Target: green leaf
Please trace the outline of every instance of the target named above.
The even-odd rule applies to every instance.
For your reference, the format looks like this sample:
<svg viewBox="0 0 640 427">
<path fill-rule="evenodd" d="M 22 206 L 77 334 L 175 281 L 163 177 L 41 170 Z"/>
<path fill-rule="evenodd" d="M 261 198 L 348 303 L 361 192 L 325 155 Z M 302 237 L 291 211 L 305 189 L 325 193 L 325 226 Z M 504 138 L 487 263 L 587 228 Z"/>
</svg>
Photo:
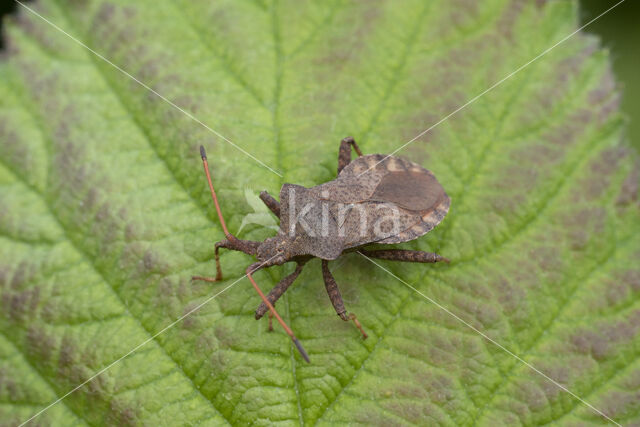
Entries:
<svg viewBox="0 0 640 427">
<path fill-rule="evenodd" d="M 256 194 L 249 188 L 245 188 L 244 194 L 246 202 L 250 205 L 254 212 L 245 215 L 235 236 L 240 236 L 243 229 L 246 225 L 253 224 L 259 225 L 276 231 L 279 230 L 279 226 L 273 214 L 271 214 L 268 208 Z"/>
<path fill-rule="evenodd" d="M 277 307 L 311 354 L 312 364 L 303 363 L 283 331 L 267 332 L 267 321 L 252 318 L 259 301 L 246 278 L 161 334 L 155 334 L 239 278 L 253 259 L 239 252 L 221 251 L 225 283 L 190 283 L 191 274 L 214 275 L 213 243 L 223 238 L 200 165 L 198 145 L 205 145 L 229 229 L 237 230 L 250 209 L 243 195 L 247 186 L 276 195 L 284 182 L 312 186 L 335 178 L 339 139 L 352 134 L 366 153 L 389 153 L 578 28 L 576 1 L 515 1 L 297 2 L 249 0 L 211 2 L 96 0 L 70 3 L 44 0 L 27 5 L 283 175 L 272 173 L 25 9 L 6 28 L 8 51 L 0 64 L 0 419 L 9 425 L 24 421 L 144 341 L 149 342 L 33 420 L 50 425 L 265 424 L 359 424 L 530 425 L 554 422 L 568 425 L 605 424 L 601 416 L 355 252 L 331 263 L 348 309 L 357 314 L 370 338 L 363 342 L 354 326 L 338 319 L 325 292 L 318 260 L 311 261 Z M 383 266 L 621 424 L 640 423 L 640 248 L 637 155 L 627 147 L 608 55 L 595 38 L 579 32 L 397 153 L 432 169 L 452 199 L 450 214 L 433 232 L 402 247 L 439 252 L 453 261 L 449 266 L 383 262 Z M 288 265 L 255 274 L 265 291 L 293 268 Z M 248 227 L 245 238 L 264 239 L 274 231 Z"/>
</svg>

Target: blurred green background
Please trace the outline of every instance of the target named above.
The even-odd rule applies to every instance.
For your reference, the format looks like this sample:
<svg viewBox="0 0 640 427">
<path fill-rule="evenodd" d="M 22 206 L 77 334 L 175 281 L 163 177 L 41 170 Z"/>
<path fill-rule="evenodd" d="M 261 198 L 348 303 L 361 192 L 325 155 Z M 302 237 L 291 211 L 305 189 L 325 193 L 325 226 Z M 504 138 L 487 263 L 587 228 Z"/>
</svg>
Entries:
<svg viewBox="0 0 640 427">
<path fill-rule="evenodd" d="M 627 0 L 587 27 L 586 31 L 600 36 L 604 46 L 610 49 L 615 73 L 623 90 L 622 110 L 628 115 L 628 138 L 633 146 L 640 152 L 640 80 L 636 77 L 640 68 L 640 30 L 638 25 L 640 16 L 640 0 Z M 588 22 L 617 3 L 617 1 L 605 0 L 581 0 L 581 19 L 583 24 Z M 0 16 L 13 12 L 18 4 L 13 0 L 0 0 Z"/>
<path fill-rule="evenodd" d="M 632 145 L 640 152 L 640 80 L 637 73 L 640 69 L 640 28 L 639 24 L 640 12 L 640 0 L 627 0 L 626 1 L 587 27 L 586 31 L 600 36 L 605 47 L 609 48 L 615 72 L 623 94 L 622 108 L 628 117 L 627 135 Z M 581 0 L 581 14 L 582 22 L 585 24 L 618 2 L 609 0 Z"/>
</svg>

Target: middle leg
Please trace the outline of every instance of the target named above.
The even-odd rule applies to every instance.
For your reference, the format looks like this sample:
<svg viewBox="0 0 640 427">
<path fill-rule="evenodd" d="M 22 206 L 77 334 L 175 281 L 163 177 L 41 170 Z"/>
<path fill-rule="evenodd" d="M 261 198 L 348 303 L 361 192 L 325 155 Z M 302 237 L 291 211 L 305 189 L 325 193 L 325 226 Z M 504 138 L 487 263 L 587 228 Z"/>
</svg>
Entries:
<svg viewBox="0 0 640 427">
<path fill-rule="evenodd" d="M 354 313 L 347 314 L 337 283 L 335 280 L 328 267 L 328 261 L 323 259 L 322 262 L 322 271 L 326 289 L 335 310 L 342 320 L 346 321 L 353 320 L 356 326 L 361 332 L 364 340 L 368 337 Z"/>
<path fill-rule="evenodd" d="M 267 296 L 267 298 L 271 304 L 275 306 L 276 301 L 283 295 L 286 290 L 290 287 L 301 272 L 306 261 L 300 261 L 297 265 L 295 271 L 289 275 L 285 277 L 271 290 Z M 263 301 L 256 310 L 255 315 L 256 320 L 260 319 L 269 309 Z"/>
</svg>

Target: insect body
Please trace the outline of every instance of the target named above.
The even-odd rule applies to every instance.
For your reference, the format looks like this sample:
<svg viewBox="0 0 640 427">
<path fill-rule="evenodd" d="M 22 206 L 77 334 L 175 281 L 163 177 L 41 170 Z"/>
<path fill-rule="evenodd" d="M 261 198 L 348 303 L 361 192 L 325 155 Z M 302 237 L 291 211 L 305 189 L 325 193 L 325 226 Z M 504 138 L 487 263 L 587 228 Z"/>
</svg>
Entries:
<svg viewBox="0 0 640 427">
<path fill-rule="evenodd" d="M 366 339 L 366 334 L 353 313 L 347 313 L 337 284 L 328 267 L 328 262 L 337 258 L 343 253 L 357 250 L 367 257 L 410 262 L 432 263 L 449 260 L 434 253 L 401 249 L 365 250 L 367 243 L 390 244 L 409 241 L 424 235 L 440 223 L 449 210 L 450 199 L 433 174 L 415 163 L 398 157 L 376 154 L 364 156 L 352 137 L 342 139 L 339 150 L 338 175 L 335 180 L 310 188 L 285 183 L 280 192 L 280 203 L 264 190 L 259 197 L 280 220 L 280 228 L 277 235 L 262 242 L 238 239 L 229 232 L 224 221 L 210 176 L 205 151 L 201 146 L 201 155 L 213 199 L 226 239 L 215 244 L 215 255 L 217 274 L 215 278 L 193 276 L 195 280 L 218 281 L 223 279 L 218 253 L 220 248 L 236 250 L 255 256 L 259 261 L 246 268 L 247 276 L 263 301 L 256 311 L 256 319 L 260 318 L 268 311 L 275 317 L 292 339 L 303 357 L 308 362 L 309 358 L 296 337 L 274 308 L 276 302 L 299 275 L 307 261 L 315 257 L 321 258 L 323 278 L 331 301 L 338 315 L 345 321 L 353 320 Z M 296 262 L 297 266 L 294 272 L 284 278 L 265 296 L 251 275 L 258 269 L 286 263 Z M 351 162 L 352 146 L 360 157 Z"/>
</svg>

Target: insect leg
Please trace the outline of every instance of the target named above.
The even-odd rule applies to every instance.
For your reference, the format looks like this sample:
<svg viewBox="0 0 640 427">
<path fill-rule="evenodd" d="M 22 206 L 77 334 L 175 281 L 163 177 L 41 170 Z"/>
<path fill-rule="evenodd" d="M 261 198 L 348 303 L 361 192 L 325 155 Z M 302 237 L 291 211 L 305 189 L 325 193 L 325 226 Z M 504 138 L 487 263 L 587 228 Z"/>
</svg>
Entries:
<svg viewBox="0 0 640 427">
<path fill-rule="evenodd" d="M 338 175 L 341 171 L 341 170 L 351 162 L 351 148 L 352 145 L 359 157 L 363 155 L 361 151 L 355 141 L 353 137 L 346 137 L 341 141 L 339 150 L 338 165 Z"/>
<path fill-rule="evenodd" d="M 354 313 L 347 314 L 337 283 L 329 270 L 327 260 L 322 260 L 322 271 L 326 289 L 330 299 L 338 315 L 345 321 L 353 320 L 355 325 L 361 332 L 364 340 L 368 337 Z"/>
<path fill-rule="evenodd" d="M 216 274 L 215 278 L 208 277 L 202 276 L 192 276 L 192 280 L 198 280 L 210 282 L 218 282 L 223 280 L 223 277 L 219 257 L 219 251 L 220 247 L 226 247 L 224 243 L 228 241 L 219 241 L 221 242 L 216 242 L 215 247 L 215 256 L 216 270 Z"/>
<path fill-rule="evenodd" d="M 280 203 L 274 198 L 266 191 L 262 191 L 259 196 L 260 198 L 269 209 L 279 218 L 280 216 Z"/>
<path fill-rule="evenodd" d="M 434 253 L 413 250 L 393 249 L 387 250 L 359 250 L 362 254 L 368 257 L 389 260 L 409 262 L 428 263 L 444 262 L 449 263 L 450 261 L 446 258 Z"/>
<path fill-rule="evenodd" d="M 284 293 L 300 274 L 304 265 L 304 262 L 299 262 L 294 272 L 289 275 L 285 277 L 271 290 L 267 296 L 267 298 L 273 306 L 276 302 Z M 264 302 L 256 309 L 255 316 L 256 320 L 260 319 L 269 309 Z"/>
<path fill-rule="evenodd" d="M 220 241 L 215 244 L 215 252 L 216 274 L 215 278 L 200 276 L 192 276 L 192 280 L 198 280 L 210 282 L 218 282 L 223 280 L 223 278 L 219 256 L 219 249 L 222 248 L 230 249 L 240 251 L 250 255 L 254 255 L 260 242 L 236 239 L 234 240 L 224 240 Z"/>
<path fill-rule="evenodd" d="M 201 280 L 211 282 L 222 281 L 222 274 L 219 258 L 219 248 L 221 247 L 239 251 L 246 253 L 250 255 L 255 255 L 260 242 L 239 239 L 231 234 L 228 229 L 224 220 L 215 190 L 212 181 L 211 175 L 209 170 L 206 152 L 203 146 L 200 146 L 200 152 L 208 184 L 218 217 L 224 232 L 226 239 L 215 244 L 215 257 L 217 274 L 215 278 L 204 277 L 200 276 L 193 276 L 191 280 Z"/>
<path fill-rule="evenodd" d="M 264 263 L 259 262 L 250 265 L 246 270 L 246 274 L 253 286 L 269 309 L 286 332 L 290 337 L 303 358 L 306 362 L 310 363 L 309 357 L 299 341 L 295 336 L 293 332 L 280 316 L 274 307 L 261 290 L 255 281 L 252 276 L 253 273 L 264 266 Z"/>
</svg>

